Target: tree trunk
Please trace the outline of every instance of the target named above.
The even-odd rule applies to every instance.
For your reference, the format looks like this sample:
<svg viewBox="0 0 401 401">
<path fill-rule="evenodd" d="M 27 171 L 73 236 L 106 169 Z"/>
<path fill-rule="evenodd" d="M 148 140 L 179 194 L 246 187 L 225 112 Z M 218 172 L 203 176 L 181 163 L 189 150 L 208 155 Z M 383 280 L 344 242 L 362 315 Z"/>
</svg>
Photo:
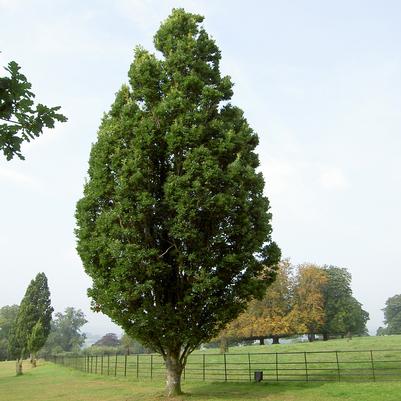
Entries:
<svg viewBox="0 0 401 401">
<path fill-rule="evenodd" d="M 309 333 L 308 336 L 308 341 L 311 342 L 315 341 L 315 334 L 313 333 Z"/>
<path fill-rule="evenodd" d="M 228 342 L 227 338 L 226 337 L 222 337 L 220 341 L 220 353 L 225 353 L 229 351 Z"/>
<path fill-rule="evenodd" d="M 23 374 L 22 369 L 22 359 L 17 359 L 16 362 L 16 375 L 18 376 Z"/>
<path fill-rule="evenodd" d="M 272 344 L 279 344 L 279 337 L 277 336 L 273 336 L 272 339 L 272 341 L 273 339 Z"/>
<path fill-rule="evenodd" d="M 328 334 L 327 333 L 323 333 L 323 341 L 327 341 L 329 338 Z"/>
<path fill-rule="evenodd" d="M 265 345 L 264 338 L 259 338 L 260 345 Z"/>
<path fill-rule="evenodd" d="M 30 360 L 32 367 L 32 368 L 36 368 L 37 364 L 36 353 L 31 353 L 30 356 Z"/>
<path fill-rule="evenodd" d="M 165 362 L 167 371 L 167 376 L 166 385 L 167 395 L 170 397 L 182 394 L 181 385 L 181 376 L 183 368 L 178 356 L 174 355 L 167 355 Z"/>
</svg>

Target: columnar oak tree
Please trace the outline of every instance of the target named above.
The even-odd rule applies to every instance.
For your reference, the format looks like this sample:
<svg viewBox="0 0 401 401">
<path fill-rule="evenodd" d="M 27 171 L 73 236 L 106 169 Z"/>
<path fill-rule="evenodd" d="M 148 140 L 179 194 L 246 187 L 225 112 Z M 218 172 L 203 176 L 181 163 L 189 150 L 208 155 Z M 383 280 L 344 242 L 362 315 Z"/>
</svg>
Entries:
<svg viewBox="0 0 401 401">
<path fill-rule="evenodd" d="M 203 18 L 177 8 L 161 26 L 154 38 L 155 47 L 162 55 L 161 59 L 141 48 L 137 48 L 129 73 L 129 85 L 124 85 L 117 94 L 111 109 L 104 117 L 90 155 L 88 177 L 83 198 L 77 203 L 77 248 L 86 271 L 92 278 L 94 284 L 88 291 L 94 309 L 106 313 L 131 336 L 163 356 L 167 370 L 167 390 L 170 395 L 181 392 L 180 380 L 188 355 L 203 342 L 208 341 L 241 312 L 252 297 L 263 295 L 266 287 L 274 278 L 274 270 L 281 253 L 272 239 L 268 198 L 263 196 L 264 181 L 261 173 L 256 172 L 259 162 L 254 150 L 258 143 L 258 137 L 249 126 L 240 109 L 228 103 L 232 95 L 232 84 L 229 77 L 221 77 L 219 69 L 220 51 L 201 25 Z"/>
<path fill-rule="evenodd" d="M 33 366 L 36 366 L 36 353 L 44 344 L 50 331 L 53 308 L 51 307 L 50 294 L 46 275 L 40 272 L 30 283 L 21 302 L 15 322 L 10 332 L 9 345 L 9 352 L 11 356 L 16 358 L 16 371 L 17 375 L 22 374 L 22 360 L 30 353 Z"/>
</svg>

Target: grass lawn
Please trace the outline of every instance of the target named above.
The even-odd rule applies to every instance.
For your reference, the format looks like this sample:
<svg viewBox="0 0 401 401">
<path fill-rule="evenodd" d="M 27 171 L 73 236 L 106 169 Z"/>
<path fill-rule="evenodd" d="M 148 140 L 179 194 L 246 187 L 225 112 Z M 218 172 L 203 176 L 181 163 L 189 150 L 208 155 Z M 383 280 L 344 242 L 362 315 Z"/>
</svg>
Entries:
<svg viewBox="0 0 401 401">
<path fill-rule="evenodd" d="M 0 362 L 0 401 L 54 401 L 58 400 L 75 401 L 154 401 L 164 400 L 164 384 L 161 380 L 153 381 L 137 381 L 130 378 L 118 377 L 116 378 L 83 373 L 79 371 L 45 362 L 40 362 L 36 369 L 30 369 L 28 363 L 24 364 L 24 376 L 15 377 L 14 362 Z M 317 384 L 289 383 L 268 384 L 264 383 L 217 383 L 185 382 L 182 387 L 186 394 L 175 399 L 182 401 L 207 401 L 234 400 L 259 401 L 401 401 L 401 382 L 381 383 L 321 383 Z"/>
<path fill-rule="evenodd" d="M 264 380 L 272 384 L 277 381 L 303 381 L 316 382 L 339 381 L 344 382 L 361 381 L 365 382 L 401 380 L 401 336 L 387 336 L 385 337 L 367 337 L 314 342 L 310 343 L 282 344 L 275 345 L 231 347 L 229 352 L 224 355 L 219 353 L 217 349 L 197 350 L 188 359 L 187 364 L 183 377 L 187 382 L 194 381 L 216 382 L 220 381 L 243 382 L 253 381 L 254 371 L 259 370 L 264 371 Z M 132 379 L 144 380 L 151 379 L 162 381 L 165 374 L 165 367 L 161 355 L 131 355 L 126 360 L 124 355 L 93 356 L 88 359 L 84 357 L 73 359 L 64 358 L 64 363 L 74 367 L 79 367 L 83 371 L 110 376 L 126 376 Z"/>
</svg>

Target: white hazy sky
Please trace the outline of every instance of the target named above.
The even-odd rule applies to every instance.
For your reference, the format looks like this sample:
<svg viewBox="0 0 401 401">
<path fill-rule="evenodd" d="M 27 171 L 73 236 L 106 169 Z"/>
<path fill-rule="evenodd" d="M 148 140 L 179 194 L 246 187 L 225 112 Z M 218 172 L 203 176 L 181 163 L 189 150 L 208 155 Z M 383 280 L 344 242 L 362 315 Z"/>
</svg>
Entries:
<svg viewBox="0 0 401 401">
<path fill-rule="evenodd" d="M 83 331 L 100 334 L 120 331 L 107 317 L 90 312 L 86 289 L 90 284 L 75 250 L 74 217 L 75 203 L 81 197 L 91 143 L 96 140 L 96 133 L 103 112 L 108 110 L 120 85 L 125 82 L 135 46 L 139 44 L 153 51 L 152 37 L 161 23 L 175 6 L 206 16 L 205 27 L 222 51 L 222 72 L 231 76 L 235 83 L 233 103 L 243 109 L 250 124 L 260 136 L 259 154 L 273 213 L 274 238 L 293 263 L 311 262 L 346 267 L 352 273 L 354 294 L 371 316 L 368 326 L 372 333 L 383 321 L 382 309 L 387 298 L 400 292 L 401 160 L 401 1 L 344 0 L 260 1 L 207 0 L 203 1 L 111 0 L 86 1 L 60 0 L 0 0 L 0 67 L 12 60 L 17 61 L 32 84 L 38 101 L 51 106 L 60 105 L 70 120 L 22 148 L 27 161 L 0 159 L 0 270 L 0 305 L 19 303 L 30 280 L 41 270 L 47 274 L 56 312 L 70 305 L 82 309 L 90 320 Z"/>
</svg>

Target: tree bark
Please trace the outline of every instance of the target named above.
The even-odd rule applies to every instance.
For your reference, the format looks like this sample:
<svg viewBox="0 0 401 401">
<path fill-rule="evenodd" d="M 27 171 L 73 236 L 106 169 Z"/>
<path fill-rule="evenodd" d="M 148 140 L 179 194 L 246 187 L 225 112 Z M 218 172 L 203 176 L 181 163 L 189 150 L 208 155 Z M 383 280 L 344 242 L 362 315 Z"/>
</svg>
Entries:
<svg viewBox="0 0 401 401">
<path fill-rule="evenodd" d="M 277 336 L 273 336 L 272 339 L 272 344 L 279 344 L 279 337 Z"/>
<path fill-rule="evenodd" d="M 16 375 L 18 376 L 23 374 L 22 369 L 22 359 L 17 359 L 16 362 Z"/>
<path fill-rule="evenodd" d="M 170 397 L 182 394 L 181 385 L 181 376 L 183 368 L 178 355 L 173 355 L 169 354 L 171 355 L 167 355 L 165 361 L 167 372 L 166 386 L 167 394 Z"/>
<path fill-rule="evenodd" d="M 328 334 L 327 333 L 323 333 L 323 341 L 327 341 L 329 338 Z"/>
<path fill-rule="evenodd" d="M 222 337 L 220 340 L 220 353 L 225 353 L 229 351 L 228 342 L 227 338 L 226 337 Z"/>
<path fill-rule="evenodd" d="M 264 339 L 265 338 L 259 338 L 260 345 L 264 345 L 265 344 Z"/>
<path fill-rule="evenodd" d="M 308 341 L 311 342 L 315 341 L 315 334 L 313 333 L 309 333 L 308 336 Z"/>
<path fill-rule="evenodd" d="M 31 353 L 30 356 L 30 360 L 32 367 L 32 368 L 36 368 L 37 364 L 36 353 Z"/>
</svg>

